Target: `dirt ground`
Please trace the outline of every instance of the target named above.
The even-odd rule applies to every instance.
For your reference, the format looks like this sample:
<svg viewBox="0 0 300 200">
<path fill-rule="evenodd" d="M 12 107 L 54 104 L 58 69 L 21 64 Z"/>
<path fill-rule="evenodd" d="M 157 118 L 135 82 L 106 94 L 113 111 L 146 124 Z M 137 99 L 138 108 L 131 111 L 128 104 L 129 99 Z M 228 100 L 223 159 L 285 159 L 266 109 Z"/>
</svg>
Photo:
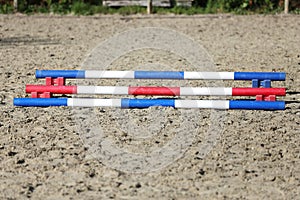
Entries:
<svg viewBox="0 0 300 200">
<path fill-rule="evenodd" d="M 300 116 L 299 103 L 288 104 L 286 111 L 257 111 L 231 110 L 225 113 L 222 131 L 214 148 L 204 157 L 198 155 L 197 147 L 202 141 L 202 135 L 211 123 L 209 116 L 210 110 L 199 111 L 201 118 L 193 141 L 183 155 L 178 159 L 157 171 L 146 173 L 132 173 L 113 168 L 100 159 L 89 156 L 88 146 L 82 138 L 85 132 L 81 132 L 76 128 L 77 122 L 72 116 L 72 108 L 27 108 L 13 107 L 13 97 L 25 97 L 25 84 L 43 83 L 35 78 L 35 69 L 79 69 L 89 52 L 101 42 L 118 33 L 135 28 L 144 27 L 158 27 L 171 29 L 184 34 L 192 38 L 204 47 L 212 57 L 218 71 L 283 71 L 287 73 L 287 81 L 273 83 L 274 86 L 285 87 L 292 92 L 300 92 L 300 16 L 293 15 L 263 16 L 202 15 L 198 16 L 109 16 L 80 17 L 70 16 L 46 16 L 0 15 L 0 22 L 0 138 L 0 199 L 22 199 L 27 198 L 42 199 L 163 199 L 297 199 L 300 195 Z M 118 131 L 109 131 L 114 115 L 113 110 L 100 110 L 106 117 L 104 123 L 107 134 L 111 133 L 119 146 L 138 151 L 135 145 L 126 139 L 128 135 L 118 135 Z M 167 139 L 158 134 L 157 140 L 142 143 L 146 147 L 154 146 Z M 181 122 L 175 121 L 167 125 L 165 130 L 171 132 Z M 290 101 L 299 101 L 299 94 L 287 95 L 284 99 Z M 168 119 L 173 116 L 174 109 L 166 109 Z M 238 86 L 240 83 L 225 82 L 226 86 Z M 123 58 L 127 62 L 125 68 L 135 60 Z M 146 111 L 136 111 L 142 116 Z M 135 114 L 130 119 L 135 121 Z M 139 58 L 146 54 L 142 52 Z"/>
</svg>

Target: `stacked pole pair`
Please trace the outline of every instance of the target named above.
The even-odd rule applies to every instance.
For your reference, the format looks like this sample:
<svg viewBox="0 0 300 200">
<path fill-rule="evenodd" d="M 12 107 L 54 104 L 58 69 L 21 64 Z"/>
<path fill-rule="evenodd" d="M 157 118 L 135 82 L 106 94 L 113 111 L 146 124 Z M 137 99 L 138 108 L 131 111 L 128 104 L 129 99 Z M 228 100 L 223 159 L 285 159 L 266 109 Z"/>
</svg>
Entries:
<svg viewBox="0 0 300 200">
<path fill-rule="evenodd" d="M 40 107 L 53 106 L 72 106 L 91 107 L 95 106 L 104 107 L 137 108 L 147 108 L 153 106 L 164 106 L 178 108 L 201 108 L 224 109 L 240 109 L 263 110 L 281 110 L 285 109 L 285 101 L 276 101 L 276 96 L 285 96 L 286 92 L 285 88 L 271 88 L 271 81 L 284 81 L 286 76 L 285 72 L 203 72 L 149 71 L 105 71 L 83 70 L 36 70 L 36 78 L 46 78 L 46 85 L 26 85 L 26 92 L 37 98 L 14 98 L 14 105 L 19 106 L 36 106 Z M 232 88 L 228 87 L 224 88 L 204 87 L 174 87 L 140 86 L 136 87 L 132 86 L 68 86 L 64 84 L 65 79 L 164 79 L 187 80 L 245 80 L 252 81 L 252 88 Z M 81 94 L 102 95 L 106 94 L 113 95 L 173 96 L 256 96 L 256 100 L 186 100 L 165 98 L 161 99 L 140 99 L 132 98 L 110 99 L 74 98 L 50 98 L 52 94 Z"/>
</svg>

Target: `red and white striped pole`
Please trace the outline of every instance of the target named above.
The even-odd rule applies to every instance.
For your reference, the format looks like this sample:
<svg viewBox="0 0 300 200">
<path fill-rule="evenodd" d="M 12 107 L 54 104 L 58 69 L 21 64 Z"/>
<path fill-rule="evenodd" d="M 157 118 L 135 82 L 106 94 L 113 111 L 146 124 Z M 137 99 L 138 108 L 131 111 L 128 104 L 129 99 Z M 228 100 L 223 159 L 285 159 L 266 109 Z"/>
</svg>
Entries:
<svg viewBox="0 0 300 200">
<path fill-rule="evenodd" d="M 135 87 L 131 86 L 127 87 L 117 86 L 64 86 L 42 85 L 26 85 L 26 92 L 29 93 L 35 92 L 39 93 L 43 93 L 47 92 L 53 94 L 97 94 L 120 95 L 142 95 L 165 96 L 255 96 L 260 95 L 267 96 L 271 95 L 282 96 L 286 95 L 286 88 L 235 88 L 227 87 L 223 88 L 209 87 L 151 87 L 139 86 Z"/>
</svg>

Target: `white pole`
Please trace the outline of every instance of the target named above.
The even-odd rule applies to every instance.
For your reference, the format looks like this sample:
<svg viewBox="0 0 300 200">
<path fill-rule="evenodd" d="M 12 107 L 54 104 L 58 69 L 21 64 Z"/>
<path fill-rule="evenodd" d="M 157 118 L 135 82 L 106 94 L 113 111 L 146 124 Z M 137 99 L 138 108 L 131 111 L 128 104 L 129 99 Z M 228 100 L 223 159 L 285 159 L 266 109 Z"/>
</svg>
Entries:
<svg viewBox="0 0 300 200">
<path fill-rule="evenodd" d="M 17 12 L 18 10 L 18 0 L 14 0 L 13 4 L 14 8 L 14 11 Z"/>
<path fill-rule="evenodd" d="M 147 14 L 151 14 L 152 12 L 152 0 L 147 0 Z"/>
<path fill-rule="evenodd" d="M 288 14 L 289 10 L 289 0 L 285 0 L 284 9 L 284 13 L 287 14 Z"/>
</svg>

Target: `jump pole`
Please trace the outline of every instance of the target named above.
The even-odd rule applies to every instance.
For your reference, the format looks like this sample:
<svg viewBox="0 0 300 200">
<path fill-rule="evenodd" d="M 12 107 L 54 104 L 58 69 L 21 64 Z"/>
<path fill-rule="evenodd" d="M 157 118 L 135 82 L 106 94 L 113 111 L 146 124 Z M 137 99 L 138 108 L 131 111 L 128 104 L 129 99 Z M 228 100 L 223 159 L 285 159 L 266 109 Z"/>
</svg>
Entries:
<svg viewBox="0 0 300 200">
<path fill-rule="evenodd" d="M 14 98 L 14 106 L 39 107 L 60 106 L 83 107 L 108 107 L 131 108 L 148 108 L 152 106 L 172 107 L 177 108 L 199 108 L 222 109 L 235 109 L 258 110 L 285 110 L 285 101 L 261 101 L 239 100 L 188 100 L 166 99 L 129 99 L 125 98 L 119 99 L 102 99 L 80 98 Z"/>
<path fill-rule="evenodd" d="M 147 95 L 170 96 L 227 96 L 252 96 L 261 95 L 268 96 L 268 95 L 285 96 L 286 94 L 286 88 L 234 88 L 228 87 L 224 88 L 210 87 L 150 87 L 140 86 L 136 87 L 128 86 L 130 87 L 112 86 L 64 86 L 42 85 L 26 85 L 26 93 L 36 92 L 40 93 L 49 92 L 53 94 L 98 94 L 121 95 Z"/>
<path fill-rule="evenodd" d="M 108 71 L 86 70 L 36 70 L 36 78 L 44 78 L 48 77 L 55 78 L 61 77 L 65 78 L 96 79 L 157 79 L 166 79 L 189 80 L 256 80 L 261 81 L 265 80 L 276 81 L 284 81 L 287 75 L 283 72 L 195 72 L 173 71 Z"/>
</svg>

